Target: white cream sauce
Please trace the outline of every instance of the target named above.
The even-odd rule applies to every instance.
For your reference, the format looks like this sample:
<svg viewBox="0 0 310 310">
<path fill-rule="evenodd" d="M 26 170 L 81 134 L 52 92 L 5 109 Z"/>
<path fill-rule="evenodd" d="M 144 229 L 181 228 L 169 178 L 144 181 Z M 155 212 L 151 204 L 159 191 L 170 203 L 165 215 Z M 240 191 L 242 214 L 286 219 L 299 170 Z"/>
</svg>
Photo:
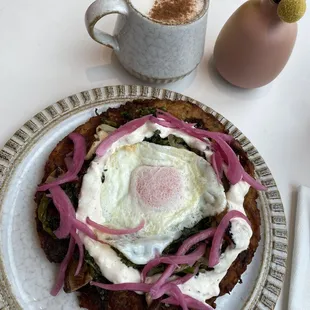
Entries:
<svg viewBox="0 0 310 310">
<path fill-rule="evenodd" d="M 205 153 L 207 160 L 209 159 L 211 153 L 208 149 L 208 144 L 200 140 L 175 129 L 166 128 L 154 123 L 148 122 L 132 133 L 124 136 L 114 143 L 108 151 L 103 157 L 98 157 L 93 160 L 87 173 L 84 177 L 77 214 L 78 219 L 85 222 L 87 216 L 97 221 L 101 215 L 100 195 L 92 196 L 88 195 L 89 191 L 94 192 L 94 186 L 99 192 L 102 185 L 100 181 L 104 165 L 108 157 L 118 149 L 123 146 L 138 143 L 152 136 L 155 130 L 160 130 L 162 139 L 171 134 L 182 138 L 189 146 Z M 218 295 L 220 291 L 219 284 L 225 275 L 228 269 L 240 253 L 248 248 L 249 242 L 252 235 L 252 231 L 249 225 L 243 219 L 237 218 L 231 221 L 231 231 L 236 245 L 234 248 L 228 247 L 225 252 L 221 255 L 219 264 L 215 266 L 214 270 L 199 274 L 186 283 L 179 286 L 183 293 L 203 302 L 207 299 Z M 130 282 L 140 282 L 140 272 L 131 267 L 128 267 L 123 263 L 116 253 L 109 245 L 105 245 L 91 240 L 87 237 L 80 233 L 81 238 L 87 250 L 95 260 L 104 276 L 110 281 L 116 284 Z M 239 183 L 231 187 L 226 196 L 229 209 L 244 212 L 243 205 L 244 198 L 249 189 L 249 185 L 241 180 Z M 223 212 L 222 208 L 218 213 Z"/>
<path fill-rule="evenodd" d="M 251 236 L 252 236 L 252 231 L 247 222 L 239 218 L 231 219 L 231 231 L 236 247 L 228 247 L 225 252 L 221 255 L 219 264 L 214 267 L 214 270 L 201 273 L 184 284 L 179 286 L 183 293 L 203 302 L 212 297 L 217 296 L 220 292 L 219 284 L 226 274 L 228 269 L 240 253 L 248 248 Z M 233 185 L 227 193 L 227 199 L 229 210 L 237 210 L 244 213 L 243 200 L 249 189 L 249 185 L 245 182 L 241 181 L 235 185 Z"/>
</svg>

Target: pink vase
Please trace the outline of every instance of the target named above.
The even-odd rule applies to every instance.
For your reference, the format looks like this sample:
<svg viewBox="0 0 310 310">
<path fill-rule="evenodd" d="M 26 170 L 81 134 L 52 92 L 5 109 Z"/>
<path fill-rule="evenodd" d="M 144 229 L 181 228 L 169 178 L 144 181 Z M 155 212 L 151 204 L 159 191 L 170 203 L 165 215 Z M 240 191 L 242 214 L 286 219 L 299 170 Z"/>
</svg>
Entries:
<svg viewBox="0 0 310 310">
<path fill-rule="evenodd" d="M 297 23 L 290 24 L 281 21 L 277 14 L 277 4 L 271 0 L 251 0 L 244 3 L 230 18 L 226 23 L 220 33 L 215 45 L 214 56 L 215 66 L 224 79 L 236 86 L 244 88 L 256 88 L 267 84 L 276 78 L 285 66 L 292 52 L 296 40 L 297 32 Z"/>
</svg>

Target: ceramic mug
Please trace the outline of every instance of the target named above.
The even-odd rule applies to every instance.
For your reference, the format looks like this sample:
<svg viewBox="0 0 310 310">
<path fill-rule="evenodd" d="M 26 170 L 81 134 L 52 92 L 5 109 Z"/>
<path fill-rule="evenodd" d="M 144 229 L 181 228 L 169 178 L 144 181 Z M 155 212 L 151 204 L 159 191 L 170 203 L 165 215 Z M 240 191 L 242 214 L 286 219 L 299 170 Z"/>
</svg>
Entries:
<svg viewBox="0 0 310 310">
<path fill-rule="evenodd" d="M 91 4 L 86 13 L 85 18 L 86 27 L 90 36 L 99 43 L 112 48 L 123 67 L 131 74 L 143 80 L 154 83 L 168 83 L 181 79 L 192 72 L 197 67 L 201 60 L 204 52 L 206 30 L 209 1 L 205 0 L 204 7 L 202 11 L 195 19 L 188 23 L 173 25 L 166 24 L 155 21 L 137 11 L 130 0 L 98 0 Z M 119 14 L 116 25 L 115 31 L 115 35 L 112 36 L 96 28 L 95 27 L 97 22 L 106 15 L 115 13 Z"/>
</svg>

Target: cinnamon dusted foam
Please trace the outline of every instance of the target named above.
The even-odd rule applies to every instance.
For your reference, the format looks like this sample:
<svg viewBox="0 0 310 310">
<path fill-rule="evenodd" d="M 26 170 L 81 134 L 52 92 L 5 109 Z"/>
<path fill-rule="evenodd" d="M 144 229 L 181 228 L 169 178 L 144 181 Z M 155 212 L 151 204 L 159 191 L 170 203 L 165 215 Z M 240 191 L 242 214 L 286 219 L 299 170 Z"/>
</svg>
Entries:
<svg viewBox="0 0 310 310">
<path fill-rule="evenodd" d="M 201 13 L 204 8 L 206 0 L 146 0 L 142 1 L 132 0 L 131 1 L 134 7 L 143 14 L 156 21 L 161 23 L 178 25 L 176 24 L 185 24 L 190 22 L 194 20 L 199 17 Z"/>
</svg>

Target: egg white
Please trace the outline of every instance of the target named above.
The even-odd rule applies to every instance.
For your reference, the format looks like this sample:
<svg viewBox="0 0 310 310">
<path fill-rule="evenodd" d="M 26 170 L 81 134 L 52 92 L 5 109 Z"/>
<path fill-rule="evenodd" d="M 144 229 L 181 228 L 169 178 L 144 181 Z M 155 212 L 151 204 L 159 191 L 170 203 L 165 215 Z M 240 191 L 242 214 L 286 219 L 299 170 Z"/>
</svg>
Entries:
<svg viewBox="0 0 310 310">
<path fill-rule="evenodd" d="M 168 246 L 174 240 L 180 237 L 182 229 L 192 227 L 205 217 L 216 214 L 224 209 L 226 205 L 226 199 L 223 187 L 218 182 L 213 169 L 207 160 L 190 151 L 167 146 L 162 146 L 147 142 L 141 142 L 131 145 L 125 145 L 119 148 L 103 161 L 99 158 L 94 160 L 84 178 L 81 192 L 80 205 L 78 212 L 84 219 L 88 216 L 99 224 L 119 229 L 136 227 L 144 219 L 145 225 L 142 230 L 134 234 L 120 236 L 106 235 L 98 232 L 98 237 L 119 250 L 130 260 L 137 264 L 145 264 Z M 141 167 L 170 167 L 178 171 L 182 184 L 182 189 L 170 204 L 161 209 L 148 208 L 138 198 L 135 190 L 131 185 L 134 181 L 134 172 Z M 88 204 L 87 208 L 83 208 L 84 204 Z M 101 181 L 104 174 L 104 182 Z"/>
<path fill-rule="evenodd" d="M 136 227 L 144 219 L 145 225 L 143 229 L 136 234 L 121 236 L 99 235 L 102 239 L 106 240 L 125 255 L 128 259 L 137 264 L 144 264 L 155 257 L 156 253 L 160 253 L 175 239 L 179 238 L 182 230 L 186 227 L 192 227 L 205 217 L 216 213 L 225 208 L 226 200 L 223 188 L 218 182 L 211 166 L 206 160 L 192 152 L 182 149 L 145 142 L 141 142 L 130 146 L 125 146 L 120 148 L 108 158 L 104 168 L 105 180 L 101 187 L 100 199 L 102 216 L 100 220 L 100 224 L 122 229 Z M 170 204 L 161 209 L 147 207 L 138 197 L 131 183 L 134 182 L 134 172 L 140 167 L 171 167 L 177 170 L 183 183 L 182 190 Z"/>
</svg>

